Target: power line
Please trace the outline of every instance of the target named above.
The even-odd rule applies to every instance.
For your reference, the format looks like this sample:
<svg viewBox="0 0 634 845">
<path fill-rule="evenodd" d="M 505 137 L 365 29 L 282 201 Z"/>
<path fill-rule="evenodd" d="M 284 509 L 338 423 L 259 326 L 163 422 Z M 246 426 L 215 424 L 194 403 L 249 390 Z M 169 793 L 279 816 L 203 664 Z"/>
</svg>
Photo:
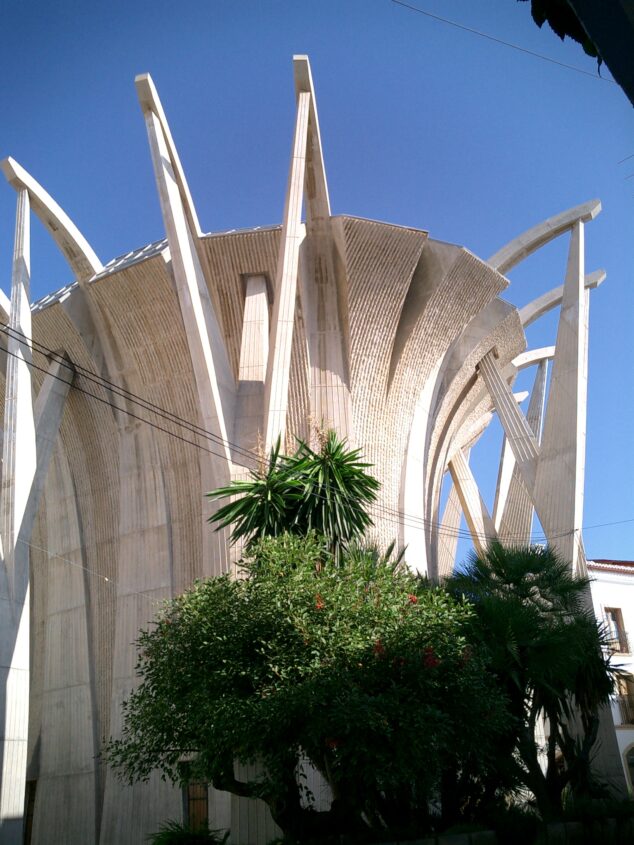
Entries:
<svg viewBox="0 0 634 845">
<path fill-rule="evenodd" d="M 168 418 L 170 422 L 183 427 L 192 433 L 215 438 L 216 442 L 223 446 L 227 444 L 240 450 L 251 459 L 260 461 L 259 455 L 223 439 L 188 421 L 154 404 L 85 368 L 60 355 L 49 347 L 8 326 L 4 325 L 0 330 L 11 337 L 15 334 L 20 336 L 19 342 L 25 341 L 45 351 L 74 372 L 78 369 L 88 373 L 91 381 L 102 387 L 106 385 L 125 394 L 130 401 L 161 416 Z M 438 522 L 394 509 L 382 504 L 374 502 L 369 507 L 380 512 L 382 519 L 395 525 L 419 529 L 424 528 L 435 528 L 439 535 L 471 540 L 476 536 L 485 540 L 493 539 L 488 535 L 475 533 L 468 529 L 451 529 Z M 110 407 L 183 442 L 224 460 L 225 456 L 203 446 L 138 415 L 72 383 L 73 389 Z M 52 375 L 49 371 L 31 362 L 30 366 L 48 375 Z M 546 536 L 535 533 L 534 540 L 547 540 Z M 357 501 L 344 493 L 349 502 L 355 505 Z M 570 533 L 564 532 L 558 535 L 553 535 L 552 540 Z M 315 492 L 316 497 L 326 501 L 325 496 Z M 18 357 L 7 349 L 0 346 L 7 354 Z M 234 460 L 233 462 L 246 469 L 251 468 Z M 58 376 L 53 376 L 64 383 L 69 383 Z M 356 506 L 356 510 L 361 511 L 360 507 Z"/>
<path fill-rule="evenodd" d="M 381 520 L 400 526 L 405 525 L 418 528 L 436 528 L 441 535 L 447 535 L 464 539 L 469 539 L 473 536 L 469 531 L 448 529 L 441 524 L 427 519 L 395 510 L 379 503 L 373 503 L 369 506 L 381 512 Z M 71 388 L 112 408 L 183 442 L 224 460 L 225 456 L 153 422 L 113 403 L 75 384 L 70 384 Z M 70 383 L 59 376 L 55 376 L 46 369 L 32 362 L 25 362 L 29 366 L 66 384 Z M 0 349 L 13 357 L 24 360 L 6 348 L 0 345 Z M 353 497 L 347 496 L 348 500 L 359 511 L 363 510 L 356 503 Z M 326 497 L 318 493 L 314 493 L 316 497 L 326 501 Z M 249 469 L 245 464 L 234 462 L 243 467 Z M 492 539 L 486 535 L 482 535 L 482 539 Z"/>
<path fill-rule="evenodd" d="M 392 0 L 393 3 L 432 19 L 446 24 L 486 39 L 495 43 L 512 48 L 523 53 L 559 66 L 591 77 L 595 79 L 616 84 L 614 80 L 585 70 L 579 67 L 568 64 L 512 43 L 457 22 L 445 18 L 407 3 L 402 0 Z"/>
<path fill-rule="evenodd" d="M 132 411 L 115 405 L 107 400 L 82 388 L 72 383 L 70 387 L 75 390 L 141 422 L 143 422 L 167 434 L 217 457 L 224 459 L 225 456 L 201 445 L 182 436 L 133 413 Z M 66 384 L 70 383 L 59 376 L 53 375 L 45 368 L 39 366 L 33 362 L 25 362 L 29 366 Z M 18 355 L 12 352 L 7 348 L 0 345 L 0 350 L 19 360 L 24 360 Z M 237 464 L 248 469 L 247 465 Z"/>
<path fill-rule="evenodd" d="M 101 387 L 106 386 L 123 398 L 184 428 L 191 433 L 210 438 L 216 443 L 223 446 L 228 445 L 250 459 L 259 463 L 261 456 L 251 451 L 211 433 L 197 425 L 180 417 L 95 373 L 79 365 L 43 344 L 34 340 L 18 330 L 5 325 L 0 327 L 1 331 L 19 342 L 26 342 L 33 345 L 39 353 L 53 357 L 68 369 L 74 372 L 81 370 L 89 376 L 78 374 Z M 411 527 L 436 527 L 440 533 L 446 534 L 447 530 L 442 525 L 418 516 L 406 514 L 382 504 L 375 503 L 371 506 L 385 513 L 393 515 L 397 519 L 387 520 L 395 524 Z M 109 401 L 78 386 L 73 383 L 72 387 L 85 395 L 93 398 L 117 410 L 158 429 L 185 442 L 203 449 L 200 445 L 178 435 Z M 472 534 L 464 530 L 451 535 L 468 539 Z M 204 450 L 217 457 L 225 458 L 212 450 Z M 356 504 L 356 500 L 344 493 L 349 502 Z M 247 465 L 232 461 L 245 469 L 251 469 Z M 38 370 L 48 374 L 47 370 L 32 364 Z M 324 501 L 325 497 L 319 494 L 313 494 Z"/>
<path fill-rule="evenodd" d="M 71 360 L 7 324 L 1 324 L 0 331 L 20 342 L 24 341 L 36 348 L 42 354 L 52 357 L 63 366 L 91 382 L 105 389 L 154 413 L 187 429 L 191 433 L 200 435 L 221 446 L 229 445 L 235 451 L 250 459 L 259 459 L 256 454 L 199 426 L 191 421 L 186 420 L 161 407 Z"/>
<path fill-rule="evenodd" d="M 451 529 L 438 522 L 394 509 L 374 501 L 369 507 L 382 513 L 381 518 L 389 523 L 412 528 L 435 528 L 439 535 L 471 540 L 476 536 L 486 540 L 493 539 L 488 535 L 461 529 Z M 231 443 L 172 413 L 103 378 L 77 364 L 77 369 L 83 370 L 91 375 L 90 380 L 102 387 L 106 384 L 125 393 L 130 401 L 169 419 L 173 424 L 180 425 L 192 433 L 212 437 L 221 445 L 229 445 L 239 449 L 250 458 L 259 461 L 260 457 L 255 453 Z M 71 388 L 112 408 L 185 443 L 224 460 L 225 456 L 200 444 L 117 405 L 75 384 L 71 384 Z M 11 337 L 11 331 L 19 335 L 25 340 L 46 351 L 74 372 L 76 366 L 71 360 L 62 357 L 45 345 L 34 341 L 21 332 L 4 326 L 0 330 Z M 585 526 L 582 530 L 587 530 L 634 522 L 634 517 L 622 520 Z M 32 362 L 25 362 L 29 366 L 66 384 L 70 383 Z M 573 530 L 552 535 L 551 541 L 575 532 Z M 533 532 L 533 540 L 548 540 L 546 535 Z M 4 347 L 0 346 L 0 350 L 23 361 L 19 356 Z M 239 466 L 250 469 L 247 465 L 234 461 Z M 326 497 L 317 493 L 315 495 L 325 501 Z M 348 495 L 349 502 L 357 501 Z"/>
</svg>

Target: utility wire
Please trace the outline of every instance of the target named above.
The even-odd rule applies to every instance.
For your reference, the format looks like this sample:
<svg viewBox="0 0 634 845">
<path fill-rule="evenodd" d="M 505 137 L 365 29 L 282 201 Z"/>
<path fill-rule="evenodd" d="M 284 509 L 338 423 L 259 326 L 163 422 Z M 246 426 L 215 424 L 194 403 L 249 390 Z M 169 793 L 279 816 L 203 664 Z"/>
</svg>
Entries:
<svg viewBox="0 0 634 845">
<path fill-rule="evenodd" d="M 251 459 L 260 461 L 259 455 L 221 438 L 190 422 L 185 420 L 106 379 L 60 355 L 49 347 L 36 341 L 22 333 L 5 325 L 0 330 L 9 335 L 19 335 L 18 341 L 31 343 L 53 357 L 72 371 L 82 370 L 91 376 L 90 380 L 102 387 L 105 385 L 125 393 L 129 400 L 161 416 L 166 416 L 170 422 L 184 427 L 192 433 L 212 437 L 221 445 L 227 444 L 240 450 Z M 442 524 L 426 518 L 408 514 L 378 503 L 372 503 L 369 507 L 380 512 L 382 519 L 393 524 L 416 528 L 435 528 L 440 535 L 470 540 L 475 536 L 469 529 L 450 529 Z M 73 389 L 110 407 L 183 442 L 224 460 L 225 456 L 203 446 L 138 415 L 76 385 L 70 384 Z M 45 374 L 52 375 L 48 370 L 31 362 L 29 365 Z M 532 537 L 536 540 L 548 540 L 544 534 L 534 533 Z M 567 531 L 553 536 L 552 540 L 574 532 L 575 531 Z M 475 534 L 482 539 L 488 540 L 492 539 L 488 534 Z M 7 354 L 18 357 L 7 349 L 0 346 Z M 247 465 L 234 461 L 239 466 L 250 469 Z M 64 383 L 69 383 L 58 376 L 53 376 Z M 326 496 L 315 494 L 319 498 L 326 500 Z M 601 523 L 589 528 L 604 527 Z M 348 497 L 350 502 L 355 502 L 352 497 Z M 634 521 L 633 519 L 620 521 L 625 522 Z"/>
<path fill-rule="evenodd" d="M 473 535 L 467 530 L 453 530 L 431 520 L 398 511 L 378 503 L 372 503 L 369 507 L 380 512 L 381 518 L 385 521 L 399 526 L 404 525 L 415 528 L 435 527 L 441 535 L 456 537 L 464 539 L 472 539 Z M 224 460 L 225 456 L 153 422 L 113 403 L 75 384 L 69 386 L 84 395 L 127 415 L 183 442 Z M 30 367 L 54 378 L 65 384 L 70 384 L 67 380 L 51 374 L 49 370 L 34 363 L 24 361 Z M 23 360 L 19 355 L 0 345 L 0 350 L 13 357 Z M 348 499 L 358 511 L 363 510 L 356 504 L 356 500 L 349 496 Z M 317 498 L 327 501 L 324 495 L 316 493 Z M 245 464 L 233 462 L 242 467 L 249 469 Z M 482 539 L 492 539 L 486 535 L 482 535 Z"/>
<path fill-rule="evenodd" d="M 403 7 L 411 11 L 486 39 L 495 43 L 512 48 L 523 53 L 559 66 L 591 77 L 595 79 L 616 84 L 615 80 L 585 70 L 579 67 L 568 64 L 512 43 L 457 22 L 445 18 L 399 0 L 392 0 L 392 3 Z"/>
<path fill-rule="evenodd" d="M 84 367 L 19 331 L 6 324 L 1 324 L 0 330 L 15 340 L 27 343 L 43 354 L 52 357 L 63 366 L 79 375 L 87 380 L 100 386 L 124 399 L 129 400 L 154 413 L 189 430 L 191 433 L 198 434 L 221 446 L 230 445 L 233 450 L 250 459 L 259 459 L 256 454 L 203 428 L 192 422 L 184 419 L 115 383 L 89 369 Z"/>
<path fill-rule="evenodd" d="M 394 524 L 415 528 L 435 528 L 440 535 L 470 540 L 475 536 L 470 530 L 452 529 L 432 520 L 403 512 L 378 503 L 371 503 L 369 507 L 382 513 L 381 519 Z M 134 413 L 126 408 L 122 408 L 103 398 L 75 384 L 71 384 L 71 388 L 112 408 L 183 442 L 221 459 L 225 460 L 225 455 L 219 453 Z M 235 445 L 163 409 L 148 402 L 130 391 L 120 388 L 135 403 L 145 403 L 146 409 L 163 416 L 167 416 L 173 424 L 181 425 L 193 433 L 213 437 L 221 444 Z M 23 341 L 32 342 L 72 370 L 76 370 L 73 362 L 42 344 L 33 341 L 21 332 L 4 326 L 0 330 L 9 335 L 13 332 L 21 336 Z M 77 368 L 91 374 L 91 380 L 102 387 L 106 384 L 118 390 L 119 386 L 78 365 Z M 622 520 L 585 526 L 582 530 L 587 530 L 634 522 L 634 517 Z M 39 366 L 33 362 L 25 362 L 29 366 L 66 384 L 70 383 L 59 376 L 55 376 L 47 369 Z M 260 456 L 246 449 L 240 450 L 254 460 L 260 460 Z M 556 539 L 574 533 L 576 529 L 553 535 L 550 539 Z M 20 360 L 25 360 L 1 345 L 0 350 Z M 534 532 L 532 537 L 536 540 L 548 540 L 545 535 Z M 482 539 L 492 539 L 487 534 L 475 534 Z M 250 469 L 247 465 L 234 461 L 239 466 Z M 326 500 L 325 496 L 315 494 L 320 498 Z M 349 501 L 355 501 L 350 496 Z"/>
<path fill-rule="evenodd" d="M 15 340 L 32 344 L 40 354 L 53 357 L 68 369 L 74 372 L 81 370 L 88 374 L 89 380 L 101 387 L 107 386 L 128 401 L 138 404 L 145 410 L 149 410 L 192 433 L 213 439 L 215 443 L 223 446 L 227 444 L 248 458 L 259 463 L 261 456 L 230 441 L 226 441 L 191 422 L 186 420 L 156 405 L 79 365 L 43 344 L 36 341 L 16 329 L 3 325 L 0 330 Z M 375 509 L 393 515 L 397 519 L 389 520 L 397 524 L 406 524 L 410 527 L 421 527 L 435 526 L 432 521 L 413 515 L 403 514 L 397 510 L 381 504 L 372 504 Z M 107 400 L 73 384 L 74 389 L 136 419 L 144 422 L 162 431 L 200 448 L 199 444 L 192 442 L 125 409 L 113 404 Z M 468 540 L 472 535 L 466 530 L 459 530 L 458 536 Z M 445 535 L 448 530 L 440 524 L 436 528 Z M 207 448 L 206 451 L 218 457 L 225 457 Z M 234 461 L 238 465 L 250 470 L 247 465 Z M 33 364 L 36 369 L 48 373 L 48 371 Z M 350 502 L 357 503 L 352 497 L 346 496 Z M 325 496 L 315 495 L 325 500 Z M 456 536 L 456 532 L 452 531 L 452 536 Z"/>
<path fill-rule="evenodd" d="M 39 366 L 33 362 L 26 362 L 28 366 L 45 374 L 51 376 L 65 384 L 69 384 L 71 388 L 112 408 L 137 420 L 146 423 L 159 430 L 167 434 L 217 457 L 224 459 L 225 456 L 201 445 L 146 419 L 135 414 L 131 411 L 113 404 L 106 399 L 88 391 L 74 384 L 70 384 L 66 379 L 51 374 L 49 370 Z M 22 357 L 12 352 L 7 348 L 0 345 L 0 350 L 17 359 L 24 361 Z M 237 463 L 239 466 L 243 466 L 248 469 L 245 465 Z"/>
</svg>

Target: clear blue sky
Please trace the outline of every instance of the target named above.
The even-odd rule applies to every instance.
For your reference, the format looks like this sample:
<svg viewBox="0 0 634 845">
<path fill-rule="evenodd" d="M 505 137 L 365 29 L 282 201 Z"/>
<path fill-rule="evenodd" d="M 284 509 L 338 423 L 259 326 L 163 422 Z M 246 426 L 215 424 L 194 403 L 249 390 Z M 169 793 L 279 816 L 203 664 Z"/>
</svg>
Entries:
<svg viewBox="0 0 634 845">
<path fill-rule="evenodd" d="M 588 272 L 604 266 L 609 278 L 592 296 L 585 525 L 633 520 L 584 532 L 589 557 L 634 558 L 634 390 L 634 295 L 632 274 L 634 186 L 634 159 L 617 163 L 634 152 L 634 111 L 617 85 L 553 65 L 404 9 L 387 0 L 171 0 L 114 0 L 104 3 L 3 0 L 0 36 L 0 156 L 12 155 L 36 177 L 71 216 L 104 261 L 164 236 L 145 134 L 133 84 L 135 74 L 150 71 L 158 88 L 186 171 L 203 229 L 213 231 L 280 222 L 294 114 L 291 54 L 309 53 L 313 69 L 333 211 L 425 228 L 434 237 L 465 245 L 484 259 L 517 234 L 542 219 L 591 198 L 600 197 L 604 211 L 586 230 Z M 413 5 L 594 73 L 596 65 L 579 47 L 533 25 L 528 4 L 505 0 L 411 0 Z M 513 272 L 507 298 L 519 306 L 563 280 L 566 243 L 554 244 Z M 35 299 L 70 281 L 69 271 L 39 225 L 33 224 L 33 290 Z M 14 190 L 0 184 L 0 274 L 5 291 L 9 287 L 15 204 Z M 474 470 L 490 503 L 497 469 L 499 430 L 493 425 L 473 457 Z M 531 346 L 555 342 L 554 319 L 528 331 Z"/>
</svg>

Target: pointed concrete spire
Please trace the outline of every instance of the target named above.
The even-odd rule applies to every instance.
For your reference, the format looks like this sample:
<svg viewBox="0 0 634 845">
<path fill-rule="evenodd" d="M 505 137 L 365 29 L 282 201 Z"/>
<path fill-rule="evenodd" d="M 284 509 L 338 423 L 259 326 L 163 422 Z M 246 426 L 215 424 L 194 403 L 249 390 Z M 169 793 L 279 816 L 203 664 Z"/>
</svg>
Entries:
<svg viewBox="0 0 634 845">
<path fill-rule="evenodd" d="M 227 421 L 231 419 L 235 397 L 235 381 L 231 372 L 218 317 L 212 304 L 197 248 L 200 229 L 186 181 L 157 92 L 150 76 L 146 74 L 135 77 L 135 82 L 146 125 L 163 219 L 168 241 L 175 284 L 184 323 L 202 411 L 204 427 L 222 441 L 215 450 L 224 455 L 226 463 L 217 485 L 228 479 L 231 462 Z"/>
<path fill-rule="evenodd" d="M 286 430 L 291 353 L 295 313 L 300 246 L 306 234 L 301 219 L 303 191 L 306 163 L 307 140 L 311 94 L 302 90 L 297 97 L 296 119 L 277 266 L 271 327 L 271 338 L 267 369 L 264 408 L 265 450 L 269 451 L 279 437 L 283 443 Z"/>
<path fill-rule="evenodd" d="M 310 412 L 318 425 L 335 428 L 342 437 L 352 436 L 352 417 L 350 405 L 349 378 L 346 346 L 344 340 L 345 311 L 341 305 L 346 293 L 340 289 L 334 263 L 334 244 L 330 221 L 330 206 L 315 94 L 308 56 L 293 56 L 296 94 L 309 93 L 310 99 L 304 189 L 306 216 L 306 241 L 303 248 L 304 258 L 300 266 L 303 270 L 300 279 L 300 294 L 307 339 L 311 381 L 310 388 Z"/>
</svg>

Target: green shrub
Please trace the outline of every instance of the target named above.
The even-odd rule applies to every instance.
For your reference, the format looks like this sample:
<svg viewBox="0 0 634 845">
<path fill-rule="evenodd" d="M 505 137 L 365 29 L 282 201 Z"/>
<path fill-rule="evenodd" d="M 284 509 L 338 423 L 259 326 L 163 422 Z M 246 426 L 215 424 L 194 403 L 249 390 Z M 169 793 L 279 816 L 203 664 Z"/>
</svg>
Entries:
<svg viewBox="0 0 634 845">
<path fill-rule="evenodd" d="M 158 832 L 150 835 L 147 841 L 153 845 L 224 845 L 229 835 L 228 831 L 222 835 L 219 831 L 211 830 L 207 824 L 195 828 L 189 825 L 185 825 L 173 820 L 168 820 L 161 825 Z"/>
</svg>

